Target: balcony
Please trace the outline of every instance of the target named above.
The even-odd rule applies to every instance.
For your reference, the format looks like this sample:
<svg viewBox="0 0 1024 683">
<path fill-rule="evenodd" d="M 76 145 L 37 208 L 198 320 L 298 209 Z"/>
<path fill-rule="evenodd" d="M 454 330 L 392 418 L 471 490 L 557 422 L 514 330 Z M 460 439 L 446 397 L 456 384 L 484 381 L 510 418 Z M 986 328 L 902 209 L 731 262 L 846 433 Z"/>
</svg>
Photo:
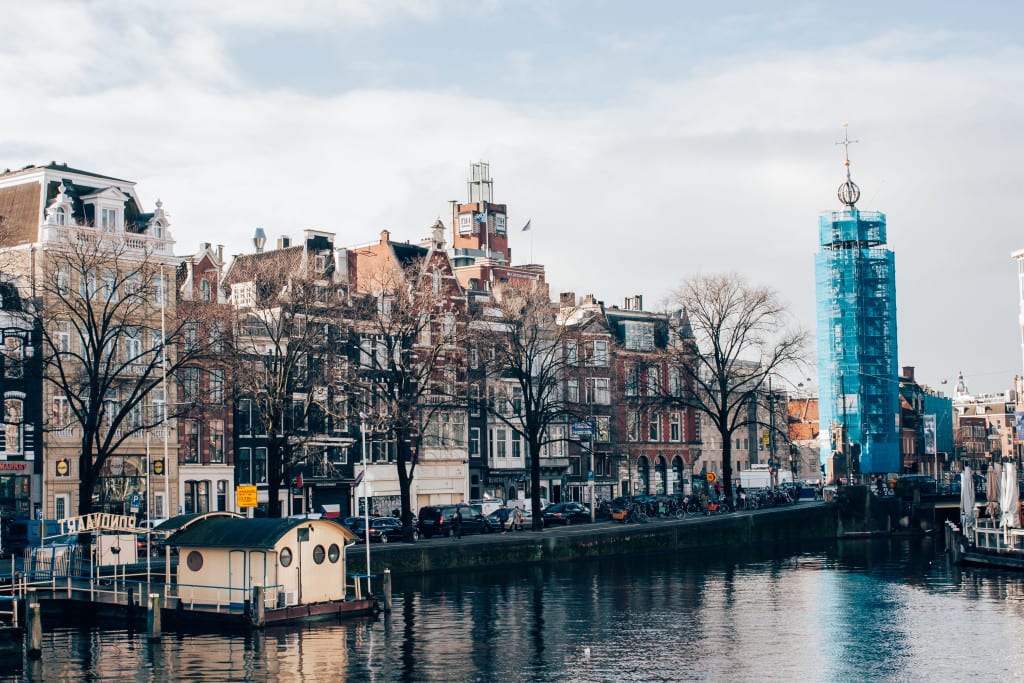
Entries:
<svg viewBox="0 0 1024 683">
<path fill-rule="evenodd" d="M 116 245 L 122 244 L 130 250 L 139 252 L 170 256 L 174 254 L 174 240 L 167 238 L 159 238 L 145 234 L 131 233 L 109 233 L 97 228 L 78 226 L 55 226 L 50 225 L 44 226 L 43 235 L 43 242 L 61 244 L 80 244 L 97 243 L 101 245 L 105 243 L 112 248 Z"/>
</svg>

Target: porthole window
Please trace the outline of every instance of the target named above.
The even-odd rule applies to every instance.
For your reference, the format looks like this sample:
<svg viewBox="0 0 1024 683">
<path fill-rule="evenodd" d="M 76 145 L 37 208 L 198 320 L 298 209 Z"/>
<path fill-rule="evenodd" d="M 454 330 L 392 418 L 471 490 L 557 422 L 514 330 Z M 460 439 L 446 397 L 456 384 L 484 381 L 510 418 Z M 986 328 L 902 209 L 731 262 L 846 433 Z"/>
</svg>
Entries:
<svg viewBox="0 0 1024 683">
<path fill-rule="evenodd" d="M 292 560 L 292 553 L 289 548 L 285 547 L 280 552 L 280 565 L 283 567 L 287 567 L 291 564 Z"/>
<path fill-rule="evenodd" d="M 325 548 L 321 545 L 316 545 L 313 551 L 313 559 L 315 563 L 319 565 L 323 563 L 325 558 Z"/>
<path fill-rule="evenodd" d="M 331 563 L 335 563 L 339 560 L 340 554 L 340 550 L 338 544 L 331 544 L 328 549 L 328 558 Z"/>
<path fill-rule="evenodd" d="M 200 552 L 193 550 L 187 555 L 187 565 L 190 570 L 194 572 L 200 571 L 203 565 L 203 557 Z"/>
</svg>

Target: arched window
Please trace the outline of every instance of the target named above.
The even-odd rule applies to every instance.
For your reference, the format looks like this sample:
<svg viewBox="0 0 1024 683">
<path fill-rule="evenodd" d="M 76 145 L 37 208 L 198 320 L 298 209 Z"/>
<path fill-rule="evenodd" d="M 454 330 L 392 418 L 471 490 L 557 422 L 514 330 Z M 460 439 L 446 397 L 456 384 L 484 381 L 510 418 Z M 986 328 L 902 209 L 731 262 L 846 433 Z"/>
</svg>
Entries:
<svg viewBox="0 0 1024 683">
<path fill-rule="evenodd" d="M 58 207 L 54 213 L 54 224 L 62 226 L 66 225 L 66 213 L 63 207 Z"/>
</svg>

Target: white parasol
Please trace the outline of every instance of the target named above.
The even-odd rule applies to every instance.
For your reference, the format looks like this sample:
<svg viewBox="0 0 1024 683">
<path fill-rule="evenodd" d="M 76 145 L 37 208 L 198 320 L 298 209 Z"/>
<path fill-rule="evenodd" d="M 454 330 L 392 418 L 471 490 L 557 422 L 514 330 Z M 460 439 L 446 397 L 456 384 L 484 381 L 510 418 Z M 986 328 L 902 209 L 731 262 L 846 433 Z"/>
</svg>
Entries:
<svg viewBox="0 0 1024 683">
<path fill-rule="evenodd" d="M 1003 512 L 1001 519 L 1001 526 L 1006 529 L 1020 528 L 1019 499 L 1019 493 L 1016 464 L 1011 461 L 1006 463 L 1003 468 L 1002 486 L 1000 492 L 1000 506 Z"/>
<path fill-rule="evenodd" d="M 986 476 L 986 498 L 987 502 L 986 509 L 988 515 L 991 519 L 995 526 L 996 514 L 999 509 L 999 499 L 1001 484 L 1001 473 L 999 463 L 990 463 L 988 469 Z"/>
<path fill-rule="evenodd" d="M 973 472 L 969 466 L 965 466 L 961 476 L 961 526 L 964 533 L 968 533 L 975 527 L 975 491 L 973 481 Z"/>
</svg>

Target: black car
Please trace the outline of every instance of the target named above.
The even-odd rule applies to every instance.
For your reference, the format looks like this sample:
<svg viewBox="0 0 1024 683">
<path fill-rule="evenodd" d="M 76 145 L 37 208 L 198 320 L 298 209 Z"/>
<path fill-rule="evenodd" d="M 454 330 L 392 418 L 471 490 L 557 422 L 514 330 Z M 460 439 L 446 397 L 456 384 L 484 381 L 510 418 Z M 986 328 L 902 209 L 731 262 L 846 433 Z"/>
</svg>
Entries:
<svg viewBox="0 0 1024 683">
<path fill-rule="evenodd" d="M 574 523 L 591 522 L 591 514 L 589 508 L 578 502 L 563 502 L 550 505 L 544 509 L 543 514 L 544 526 L 550 526 L 555 524 L 568 525 Z"/>
<path fill-rule="evenodd" d="M 370 542 L 377 542 L 386 543 L 394 541 L 402 541 L 403 533 L 401 520 L 391 517 L 371 517 L 370 522 Z M 366 522 L 364 518 L 358 518 L 353 522 L 351 530 L 361 541 L 365 542 L 365 535 Z M 414 529 L 414 540 L 418 538 L 418 532 Z"/>
<path fill-rule="evenodd" d="M 420 509 L 418 517 L 418 529 L 421 536 L 428 539 L 435 535 L 450 536 L 452 531 L 451 526 L 451 521 L 457 509 L 461 512 L 462 519 L 461 534 L 488 533 L 493 530 L 489 524 L 480 507 L 475 505 L 459 504 L 455 505 L 427 506 Z"/>
</svg>

